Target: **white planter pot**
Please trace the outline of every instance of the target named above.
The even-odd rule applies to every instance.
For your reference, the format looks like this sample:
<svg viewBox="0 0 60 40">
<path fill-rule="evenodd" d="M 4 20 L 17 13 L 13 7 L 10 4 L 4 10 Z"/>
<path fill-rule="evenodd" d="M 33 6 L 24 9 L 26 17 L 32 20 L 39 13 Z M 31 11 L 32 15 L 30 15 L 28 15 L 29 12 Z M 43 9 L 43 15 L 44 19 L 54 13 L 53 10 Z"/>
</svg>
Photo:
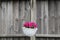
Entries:
<svg viewBox="0 0 60 40">
<path fill-rule="evenodd" d="M 28 28 L 22 27 L 23 33 L 27 36 L 34 36 L 36 34 L 37 28 L 31 29 L 33 28 Z"/>
</svg>

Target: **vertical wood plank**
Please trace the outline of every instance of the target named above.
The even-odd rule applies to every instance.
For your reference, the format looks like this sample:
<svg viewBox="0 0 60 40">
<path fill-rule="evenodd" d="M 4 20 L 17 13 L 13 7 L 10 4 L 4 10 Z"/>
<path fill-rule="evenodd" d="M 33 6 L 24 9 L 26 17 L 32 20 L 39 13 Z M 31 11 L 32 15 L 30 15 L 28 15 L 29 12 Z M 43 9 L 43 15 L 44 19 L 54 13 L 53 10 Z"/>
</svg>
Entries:
<svg viewBox="0 0 60 40">
<path fill-rule="evenodd" d="M 31 10 L 31 21 L 37 22 L 36 21 L 36 12 L 37 14 L 36 9 L 36 0 L 34 0 L 33 3 L 33 8 Z"/>
<path fill-rule="evenodd" d="M 48 1 L 45 1 L 45 14 L 44 18 L 45 22 L 45 31 L 47 35 L 48 33 L 48 26 L 49 28 L 48 23 Z"/>
<path fill-rule="evenodd" d="M 0 34 L 2 34 L 2 11 L 1 8 L 2 10 L 1 6 L 2 8 L 2 3 L 0 1 Z"/>
<path fill-rule="evenodd" d="M 18 2 L 14 2 L 13 6 L 14 14 L 14 18 L 13 16 L 14 22 L 14 33 L 17 33 L 19 29 L 19 25 L 18 27 L 19 23 L 19 22 L 15 20 L 18 19 L 19 19 L 19 2 L 17 1 Z"/>
<path fill-rule="evenodd" d="M 36 15 L 37 13 L 37 23 L 38 27 L 37 34 L 41 34 L 41 18 L 40 20 L 41 16 L 41 2 L 39 1 L 38 0 L 36 4 L 37 6 L 37 10 L 36 8 L 37 12 Z"/>
<path fill-rule="evenodd" d="M 5 7 L 5 12 L 4 16 L 5 14 L 5 19 L 6 31 L 5 31 L 7 35 L 7 32 L 8 22 L 9 24 L 8 19 L 8 3 L 6 1 L 5 4 L 6 2 Z"/>
<path fill-rule="evenodd" d="M 19 12 L 20 10 L 19 15 L 20 13 L 19 18 L 23 20 L 20 20 L 19 26 L 20 30 L 19 28 L 20 34 L 23 34 L 22 29 L 24 21 L 25 22 L 24 18 L 25 20 L 25 2 L 23 1 L 18 4 L 20 4 L 19 7 L 20 8 Z"/>
<path fill-rule="evenodd" d="M 9 29 L 13 26 L 13 2 L 11 1 L 12 2 L 8 2 L 8 10 L 7 11 L 8 13 L 6 18 L 7 18 L 6 22 L 8 23 L 6 24 L 7 26 L 7 32 L 9 35 L 10 31 Z"/>
<path fill-rule="evenodd" d="M 41 34 L 44 34 L 44 2 L 41 2 Z"/>
<path fill-rule="evenodd" d="M 55 10 L 54 2 L 50 2 L 49 7 L 49 34 L 55 34 L 55 15 L 54 12 L 55 14 L 54 10 Z"/>
<path fill-rule="evenodd" d="M 6 3 L 4 2 L 2 3 L 2 33 L 5 34 L 6 29 L 3 30 L 4 27 L 6 28 L 6 25 L 5 25 L 5 19 L 4 18 L 6 16 L 4 15 L 5 14 L 5 10 L 4 9 L 5 9 L 5 5 Z M 4 11 L 3 11 L 4 10 Z"/>
<path fill-rule="evenodd" d="M 6 2 L 2 2 L 2 34 L 7 34 L 7 26 L 8 28 L 7 24 L 8 26 L 7 22 L 8 18 L 7 20 L 7 3 Z"/>
<path fill-rule="evenodd" d="M 26 1 L 25 4 L 25 21 L 30 21 L 30 17 L 31 19 L 30 15 L 31 17 L 30 13 L 31 14 L 30 10 L 30 6 L 29 1 Z"/>
<path fill-rule="evenodd" d="M 58 21 L 57 23 L 58 19 L 57 8 L 57 2 L 55 2 L 54 12 L 55 14 L 55 34 L 58 34 Z"/>
<path fill-rule="evenodd" d="M 57 15 L 58 13 L 57 17 L 58 15 L 58 21 L 57 19 L 58 25 L 58 34 L 60 34 L 60 1 L 58 2 L 57 3 Z"/>
<path fill-rule="evenodd" d="M 23 15 L 23 10 L 24 12 L 23 8 L 24 10 L 23 2 L 19 2 L 19 18 L 20 20 Z M 19 33 L 23 34 L 22 33 L 22 27 L 21 29 L 22 25 L 22 20 L 18 21 L 20 22 L 19 25 Z"/>
</svg>

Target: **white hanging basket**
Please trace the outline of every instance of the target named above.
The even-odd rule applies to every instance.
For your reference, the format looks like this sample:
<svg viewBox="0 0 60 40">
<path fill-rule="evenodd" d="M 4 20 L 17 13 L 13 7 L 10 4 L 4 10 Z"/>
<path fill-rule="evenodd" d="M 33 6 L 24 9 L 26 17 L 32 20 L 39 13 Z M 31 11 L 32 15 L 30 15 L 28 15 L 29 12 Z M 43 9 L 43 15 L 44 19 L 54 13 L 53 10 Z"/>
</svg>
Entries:
<svg viewBox="0 0 60 40">
<path fill-rule="evenodd" d="M 23 33 L 27 36 L 34 36 L 36 34 L 37 28 L 30 28 L 22 27 Z"/>
</svg>

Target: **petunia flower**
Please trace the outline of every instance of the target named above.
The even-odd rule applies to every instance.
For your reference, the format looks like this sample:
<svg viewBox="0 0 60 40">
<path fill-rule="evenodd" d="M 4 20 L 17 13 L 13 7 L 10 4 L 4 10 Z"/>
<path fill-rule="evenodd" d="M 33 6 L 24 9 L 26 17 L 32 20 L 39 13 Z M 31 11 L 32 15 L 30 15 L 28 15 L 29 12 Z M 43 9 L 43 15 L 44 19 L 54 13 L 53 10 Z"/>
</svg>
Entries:
<svg viewBox="0 0 60 40">
<path fill-rule="evenodd" d="M 29 22 L 25 22 L 24 25 L 24 27 L 29 27 Z"/>
<path fill-rule="evenodd" d="M 35 22 L 31 22 L 32 25 L 35 29 L 37 26 L 37 24 Z"/>
<path fill-rule="evenodd" d="M 37 28 L 37 24 L 34 22 L 25 22 L 24 25 L 24 27 L 33 28 Z"/>
<path fill-rule="evenodd" d="M 31 28 L 32 27 L 32 23 L 30 21 L 29 23 L 29 28 Z"/>
</svg>

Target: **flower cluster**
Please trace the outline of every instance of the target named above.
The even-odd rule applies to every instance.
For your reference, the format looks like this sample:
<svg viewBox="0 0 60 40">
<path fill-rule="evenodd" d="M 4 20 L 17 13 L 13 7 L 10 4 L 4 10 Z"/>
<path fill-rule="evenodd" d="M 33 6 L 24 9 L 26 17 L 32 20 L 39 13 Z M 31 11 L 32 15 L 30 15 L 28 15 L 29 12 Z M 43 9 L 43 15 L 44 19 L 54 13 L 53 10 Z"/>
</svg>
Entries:
<svg viewBox="0 0 60 40">
<path fill-rule="evenodd" d="M 37 24 L 34 22 L 25 22 L 24 25 L 24 27 L 29 28 L 37 28 Z"/>
</svg>

